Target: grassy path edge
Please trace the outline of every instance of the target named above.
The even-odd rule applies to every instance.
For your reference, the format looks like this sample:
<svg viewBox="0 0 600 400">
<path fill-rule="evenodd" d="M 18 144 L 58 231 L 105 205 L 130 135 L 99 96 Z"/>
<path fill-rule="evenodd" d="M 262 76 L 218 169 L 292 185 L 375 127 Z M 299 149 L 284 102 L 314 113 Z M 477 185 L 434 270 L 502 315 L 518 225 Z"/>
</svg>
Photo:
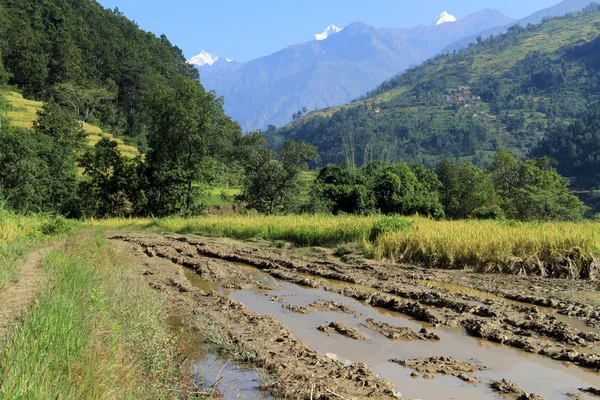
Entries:
<svg viewBox="0 0 600 400">
<path fill-rule="evenodd" d="M 117 254 L 107 245 L 103 230 L 84 230 L 71 235 L 66 240 L 64 248 L 52 250 L 42 261 L 42 267 L 50 282 L 37 296 L 35 305 L 24 313 L 19 323 L 9 329 L 4 347 L 0 347 L 0 399 L 81 398 L 159 399 L 185 397 L 193 390 L 190 374 L 185 367 L 176 346 L 177 339 L 167 328 L 167 306 L 160 294 L 154 291 L 139 278 L 139 272 L 126 256 Z"/>
</svg>

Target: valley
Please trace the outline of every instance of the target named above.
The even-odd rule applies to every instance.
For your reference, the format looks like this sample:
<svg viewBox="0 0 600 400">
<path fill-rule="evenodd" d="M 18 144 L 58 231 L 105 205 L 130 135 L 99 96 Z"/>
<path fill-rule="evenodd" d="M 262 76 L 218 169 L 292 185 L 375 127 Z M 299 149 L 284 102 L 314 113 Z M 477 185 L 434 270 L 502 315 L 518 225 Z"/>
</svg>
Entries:
<svg viewBox="0 0 600 400">
<path fill-rule="evenodd" d="M 0 398 L 10 400 L 216 400 L 220 399 L 385 400 L 594 400 L 600 393 L 600 4 L 584 0 L 505 1 L 499 11 L 493 2 L 401 3 L 384 0 L 292 4 L 280 1 L 182 2 L 90 0 L 0 0 Z"/>
</svg>

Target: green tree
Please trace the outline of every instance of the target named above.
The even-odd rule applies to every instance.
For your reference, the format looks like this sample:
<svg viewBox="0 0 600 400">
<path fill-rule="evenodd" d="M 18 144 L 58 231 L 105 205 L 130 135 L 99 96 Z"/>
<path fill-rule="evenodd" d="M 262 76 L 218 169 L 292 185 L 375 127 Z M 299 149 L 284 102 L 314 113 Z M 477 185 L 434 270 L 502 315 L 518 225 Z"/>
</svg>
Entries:
<svg viewBox="0 0 600 400">
<path fill-rule="evenodd" d="M 79 216 L 88 217 L 114 217 L 129 216 L 134 213 L 137 199 L 140 195 L 140 187 L 137 174 L 138 167 L 141 162 L 140 160 L 131 160 L 123 156 L 118 149 L 118 142 L 103 137 L 92 149 L 85 152 L 79 159 L 79 164 L 86 179 L 79 184 L 78 196 L 81 201 L 79 205 Z"/>
<path fill-rule="evenodd" d="M 441 202 L 443 206 L 447 217 L 454 219 L 483 218 L 496 218 L 502 215 L 502 211 L 497 204 L 497 197 L 489 175 L 479 167 L 470 163 L 462 164 L 453 163 L 445 159 L 439 163 L 436 169 L 438 176 L 442 186 L 439 192 Z"/>
<path fill-rule="evenodd" d="M 444 217 L 444 212 L 436 191 L 431 191 L 421 183 L 409 165 L 405 164 L 393 164 L 377 168 L 366 167 L 367 170 L 372 170 L 373 175 L 369 174 L 375 199 L 376 206 L 382 213 L 389 214 L 401 214 L 405 215 L 418 214 L 440 218 Z"/>
<path fill-rule="evenodd" d="M 516 160 L 513 156 L 506 152 L 499 152 L 489 169 L 490 175 L 495 188 L 501 199 L 501 205 L 507 217 L 522 220 L 572 220 L 581 219 L 587 210 L 583 203 L 574 195 L 569 194 L 568 189 L 569 180 L 559 175 L 548 158 L 529 160 L 524 162 Z"/>
<path fill-rule="evenodd" d="M 222 100 L 216 99 L 213 93 L 208 93 L 194 80 L 187 78 L 176 78 L 173 86 L 158 86 L 149 92 L 146 99 L 149 121 L 149 143 L 150 150 L 147 156 L 148 201 L 149 211 L 157 215 L 167 215 L 179 213 L 189 214 L 197 211 L 195 182 L 201 182 L 206 176 L 208 168 L 212 168 L 214 159 L 222 156 L 231 147 L 231 143 L 240 135 L 239 126 L 231 122 L 223 113 Z"/>
<path fill-rule="evenodd" d="M 38 112 L 38 118 L 34 123 L 32 131 L 39 143 L 38 155 L 47 166 L 49 173 L 43 176 L 41 184 L 45 189 L 47 198 L 43 202 L 42 210 L 67 212 L 66 208 L 76 189 L 77 183 L 77 175 L 76 154 L 84 147 L 85 133 L 81 124 L 73 113 L 55 103 L 48 103 Z"/>
<path fill-rule="evenodd" d="M 349 167 L 345 165 L 331 165 L 321 169 L 310 191 L 311 203 L 317 211 L 325 211 L 337 214 L 342 212 L 354 214 L 371 212 L 374 208 L 374 199 L 373 194 L 368 185 L 368 181 L 362 169 L 354 167 Z"/>
<path fill-rule="evenodd" d="M 289 139 L 285 141 L 277 153 L 268 148 L 268 143 L 260 133 L 254 133 L 243 138 L 239 151 L 242 163 L 245 168 L 245 175 L 243 190 L 240 199 L 246 202 L 249 208 L 269 214 L 294 211 L 298 205 L 300 190 L 300 177 L 302 172 L 308 170 L 308 163 L 319 161 L 318 154 L 314 146 L 301 142 L 296 142 Z"/>
<path fill-rule="evenodd" d="M 0 198 L 6 202 L 10 208 L 19 211 L 41 211 L 46 195 L 46 189 L 42 184 L 42 178 L 50 173 L 46 165 L 38 155 L 39 144 L 35 137 L 28 131 L 11 127 L 7 120 L 2 120 L 2 127 L 0 131 Z"/>
</svg>

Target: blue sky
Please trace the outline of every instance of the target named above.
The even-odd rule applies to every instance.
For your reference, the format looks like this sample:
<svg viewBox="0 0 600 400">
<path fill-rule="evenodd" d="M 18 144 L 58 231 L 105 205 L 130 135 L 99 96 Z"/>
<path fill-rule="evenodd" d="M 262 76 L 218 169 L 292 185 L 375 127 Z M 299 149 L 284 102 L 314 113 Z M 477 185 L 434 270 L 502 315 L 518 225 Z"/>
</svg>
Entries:
<svg viewBox="0 0 600 400">
<path fill-rule="evenodd" d="M 163 33 L 176 45 L 182 48 L 188 59 L 204 49 L 219 56 L 242 61 L 246 61 L 270 54 L 292 44 L 311 40 L 315 33 L 321 33 L 330 23 L 343 27 L 353 22 L 360 21 L 376 27 L 406 28 L 421 24 L 430 24 L 436 15 L 446 11 L 460 18 L 486 8 L 495 8 L 514 18 L 522 18 L 540 9 L 557 4 L 560 0 L 424 0 L 417 1 L 397 0 L 307 0 L 301 1 L 279 0 L 169 0 L 99 0 L 100 4 L 108 8 L 118 7 L 127 17 L 138 23 L 141 28 L 159 35 Z"/>
</svg>

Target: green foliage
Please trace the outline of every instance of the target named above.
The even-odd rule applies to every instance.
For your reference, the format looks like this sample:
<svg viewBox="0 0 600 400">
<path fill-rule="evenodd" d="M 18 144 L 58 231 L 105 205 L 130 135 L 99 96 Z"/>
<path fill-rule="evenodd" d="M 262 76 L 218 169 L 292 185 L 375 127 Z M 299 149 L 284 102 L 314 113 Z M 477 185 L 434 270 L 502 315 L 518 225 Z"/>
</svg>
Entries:
<svg viewBox="0 0 600 400">
<path fill-rule="evenodd" d="M 489 170 L 494 186 L 501 199 L 502 208 L 508 218 L 523 220 L 572 220 L 581 219 L 587 210 L 583 203 L 575 196 L 568 193 L 568 186 L 569 180 L 559 175 L 551 165 L 550 160 L 546 159 L 531 160 L 524 162 L 518 161 L 508 153 L 499 152 Z"/>
<path fill-rule="evenodd" d="M 567 126 L 557 126 L 550 130 L 546 136 L 541 140 L 533 153 L 538 156 L 548 156 L 558 162 L 558 170 L 562 175 L 575 178 L 574 185 L 579 188 L 600 188 L 600 108 L 594 106 L 586 115 Z"/>
<path fill-rule="evenodd" d="M 301 174 L 308 169 L 308 163 L 319 160 L 316 149 L 312 146 L 302 142 L 286 141 L 277 153 L 268 148 L 268 144 L 260 132 L 247 135 L 242 139 L 237 150 L 242 163 L 246 171 L 242 193 L 239 198 L 247 204 L 248 208 L 269 214 L 293 211 L 297 210 L 301 188 Z"/>
<path fill-rule="evenodd" d="M 378 210 L 385 214 L 397 214 L 408 215 L 417 214 L 439 218 L 444 217 L 444 212 L 436 192 L 430 190 L 420 182 L 413 172 L 410 166 L 405 164 L 394 164 L 387 166 L 378 165 L 374 167 L 372 164 L 365 166 L 369 173 L 376 206 Z"/>
<path fill-rule="evenodd" d="M 42 109 L 32 132 L 11 127 L 4 119 L 0 131 L 0 191 L 11 209 L 22 211 L 52 211 L 68 213 L 69 202 L 77 187 L 75 155 L 84 138 L 83 132 L 74 115 L 56 104 L 49 103 Z"/>
<path fill-rule="evenodd" d="M 138 172 L 143 163 L 138 159 L 132 160 L 123 156 L 118 150 L 118 142 L 103 137 L 92 149 L 85 152 L 79 159 L 79 165 L 83 169 L 83 173 L 88 179 L 81 181 L 78 188 L 78 198 L 77 209 L 75 213 L 78 217 L 107 217 L 130 216 L 142 207 L 141 201 L 143 197 L 141 191 L 140 179 Z"/>
<path fill-rule="evenodd" d="M 15 0 L 0 0 L 0 57 L 7 74 L 0 73 L 0 82 L 9 74 L 9 83 L 18 86 L 26 97 L 47 101 L 53 98 L 73 111 L 81 121 L 94 121 L 103 126 L 112 134 L 125 134 L 142 144 L 145 133 L 146 116 L 142 96 L 148 89 L 158 84 L 168 85 L 171 78 L 177 76 L 197 78 L 198 73 L 194 66 L 187 64 L 181 50 L 171 44 L 165 36 L 157 37 L 142 30 L 116 10 L 104 9 L 98 2 L 86 0 L 69 1 Z"/>
<path fill-rule="evenodd" d="M 321 208 L 316 211 L 322 211 L 331 212 L 336 215 L 342 213 L 365 213 L 374 209 L 374 199 L 368 188 L 367 179 L 362 169 L 336 165 L 330 165 L 321 170 L 311 190 L 310 196 L 312 204 L 321 204 Z"/>
<path fill-rule="evenodd" d="M 67 234 L 72 232 L 74 228 L 74 224 L 73 221 L 68 220 L 62 216 L 55 216 L 50 219 L 42 224 L 41 228 L 41 232 L 45 235 L 50 236 Z"/>
<path fill-rule="evenodd" d="M 394 164 L 388 164 L 378 161 L 361 168 L 355 168 L 337 165 L 326 167 L 322 169 L 313 186 L 311 193 L 311 202 L 326 204 L 330 212 L 335 214 L 344 213 L 360 213 L 364 214 L 376 211 L 386 214 L 400 214 L 407 215 L 418 214 L 440 218 L 445 215 L 437 193 L 440 183 L 434 172 L 420 165 Z"/>
<path fill-rule="evenodd" d="M 372 227 L 369 239 L 371 242 L 375 242 L 380 236 L 387 233 L 398 232 L 407 232 L 411 231 L 414 227 L 413 222 L 409 220 L 395 216 L 387 216 L 389 217 L 384 217 L 377 221 Z"/>
<path fill-rule="evenodd" d="M 568 180 L 558 174 L 548 159 L 529 160 L 525 162 L 519 161 L 507 152 L 498 152 L 490 168 L 486 170 L 472 164 L 456 164 L 445 160 L 438 164 L 437 172 L 441 182 L 440 196 L 447 216 L 454 219 L 476 218 L 481 219 L 492 219 L 507 218 L 525 221 L 575 220 L 583 218 L 588 208 L 575 196 L 568 192 Z"/>
<path fill-rule="evenodd" d="M 478 166 L 471 164 L 457 164 L 446 160 L 439 163 L 436 170 L 439 178 L 442 184 L 440 191 L 440 198 L 447 216 L 453 219 L 460 219 L 492 216 L 499 217 L 502 215 L 496 215 L 497 205 L 497 197 L 492 183 L 487 173 Z"/>
<path fill-rule="evenodd" d="M 146 100 L 149 118 L 149 142 L 150 150 L 146 160 L 147 166 L 146 173 L 149 186 L 147 191 L 148 201 L 148 211 L 156 215 L 168 215 L 178 213 L 188 214 L 195 212 L 195 195 L 194 182 L 201 181 L 210 174 L 209 169 L 214 166 L 213 160 L 223 159 L 232 145 L 241 135 L 240 127 L 224 115 L 221 100 L 215 99 L 214 94 L 205 92 L 199 84 L 189 78 L 175 78 L 174 87 L 157 86 L 147 93 Z"/>
<path fill-rule="evenodd" d="M 580 120 L 600 99 L 600 12 L 591 7 L 584 12 L 546 20 L 543 24 L 511 28 L 507 33 L 480 40 L 478 44 L 453 54 L 442 54 L 390 80 L 364 98 L 348 105 L 312 113 L 269 135 L 275 144 L 287 138 L 304 140 L 317 146 L 324 164 L 345 162 L 352 166 L 365 165 L 374 160 L 390 162 L 418 162 L 430 167 L 445 159 L 452 159 L 460 163 L 471 162 L 486 168 L 497 151 L 505 149 L 523 160 L 538 143 L 544 150 L 536 156 L 547 155 L 560 160 L 559 171 L 568 176 L 577 176 L 586 187 L 599 179 L 595 156 L 598 140 L 594 122 L 584 118 L 578 126 L 563 128 L 570 122 Z"/>
</svg>

